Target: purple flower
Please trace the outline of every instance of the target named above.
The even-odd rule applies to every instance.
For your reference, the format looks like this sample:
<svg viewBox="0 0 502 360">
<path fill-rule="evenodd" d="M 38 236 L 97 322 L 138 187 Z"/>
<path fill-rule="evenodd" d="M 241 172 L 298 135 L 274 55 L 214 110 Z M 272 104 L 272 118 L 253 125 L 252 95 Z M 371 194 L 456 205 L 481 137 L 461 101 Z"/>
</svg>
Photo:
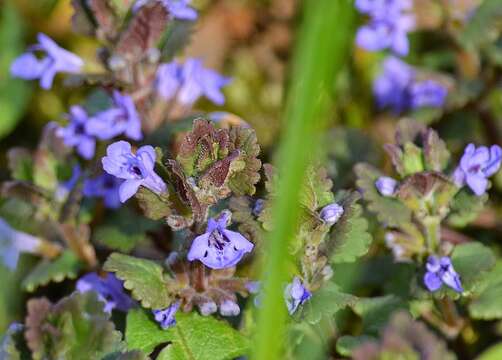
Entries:
<svg viewBox="0 0 502 360">
<path fill-rule="evenodd" d="M 427 80 L 420 82 L 416 83 L 411 86 L 411 105 L 413 109 L 424 107 L 441 107 L 444 103 L 448 92 L 446 88 L 438 82 L 431 80 Z"/>
<path fill-rule="evenodd" d="M 324 207 L 320 212 L 320 216 L 324 221 L 330 225 L 334 225 L 340 218 L 343 215 L 344 211 L 343 207 L 337 204 L 337 203 L 333 203 Z"/>
<path fill-rule="evenodd" d="M 480 196 L 484 194 L 488 186 L 488 182 L 487 178 L 495 174 L 500 168 L 502 160 L 502 149 L 499 145 L 494 145 L 489 148 L 485 146 L 476 147 L 474 144 L 469 144 L 465 149 L 459 165 L 454 172 L 453 176 L 453 180 L 457 186 L 461 187 L 467 184 L 476 195 Z"/>
<path fill-rule="evenodd" d="M 220 314 L 223 316 L 235 316 L 239 315 L 240 311 L 240 308 L 238 304 L 234 301 L 227 299 L 220 304 Z"/>
<path fill-rule="evenodd" d="M 415 70 L 407 64 L 395 57 L 391 56 L 383 62 L 383 71 L 375 81 L 373 85 L 373 91 L 376 97 L 377 103 L 380 108 L 389 107 L 393 108 L 395 112 L 399 113 L 409 108 L 411 100 L 410 101 L 409 87 L 413 81 L 415 76 Z"/>
<path fill-rule="evenodd" d="M 51 39 L 43 33 L 39 33 L 37 37 L 38 44 L 31 46 L 28 51 L 20 56 L 12 63 L 10 71 L 13 76 L 29 80 L 40 79 L 40 86 L 45 89 L 51 89 L 53 80 L 57 72 L 74 73 L 78 73 L 84 64 L 82 60 L 76 55 L 60 47 Z M 45 53 L 45 57 L 38 59 L 33 52 L 38 51 Z"/>
<path fill-rule="evenodd" d="M 169 12 L 170 16 L 176 19 L 187 20 L 193 21 L 197 19 L 197 12 L 192 8 L 189 5 L 191 1 L 189 0 L 155 0 L 161 2 L 166 8 Z M 136 12 L 141 7 L 147 3 L 152 0 L 137 0 L 133 7 L 133 12 Z"/>
<path fill-rule="evenodd" d="M 167 100 L 171 100 L 175 97 L 178 102 L 186 106 L 191 106 L 202 96 L 206 97 L 214 103 L 221 106 L 225 100 L 223 93 L 221 92 L 221 88 L 229 83 L 230 79 L 222 76 L 216 72 L 210 69 L 204 68 L 202 60 L 193 58 L 187 60 L 183 65 L 176 62 L 161 65 L 158 70 L 156 82 L 156 87 L 161 96 Z"/>
<path fill-rule="evenodd" d="M 411 10 L 413 5 L 411 0 L 356 0 L 355 5 L 359 12 L 378 19 L 383 19 L 387 17 L 392 17 L 399 16 L 403 11 L 407 10 Z"/>
<path fill-rule="evenodd" d="M 103 169 L 109 174 L 121 179 L 126 180 L 119 186 L 119 200 L 123 203 L 135 194 L 140 186 L 144 186 L 155 193 L 160 194 L 166 191 L 166 185 L 158 175 L 154 172 L 155 160 L 156 158 L 155 151 L 152 146 L 143 146 L 139 148 L 135 154 L 132 153 L 131 146 L 127 141 L 118 141 L 108 146 L 107 151 L 107 155 L 102 159 Z"/>
<path fill-rule="evenodd" d="M 217 310 L 217 306 L 215 302 L 211 300 L 208 300 L 208 301 L 198 304 L 199 310 L 201 314 L 201 315 L 206 316 L 210 315 L 216 312 Z"/>
<path fill-rule="evenodd" d="M 91 120 L 85 110 L 80 106 L 71 106 L 69 117 L 70 122 L 67 127 L 58 128 L 56 134 L 63 139 L 66 146 L 75 147 L 78 154 L 79 154 L 85 159 L 89 160 L 94 156 L 95 152 L 96 141 L 94 137 L 90 135 L 86 128 L 86 126 Z"/>
<path fill-rule="evenodd" d="M 449 257 L 443 257 L 439 258 L 435 256 L 429 256 L 426 265 L 427 271 L 424 276 L 424 283 L 428 290 L 432 292 L 436 291 L 441 288 L 443 283 L 459 293 L 463 292 L 463 290 L 459 275 L 455 271 Z"/>
<path fill-rule="evenodd" d="M 122 134 L 133 140 L 142 140 L 141 122 L 132 98 L 127 95 L 122 95 L 119 91 L 114 91 L 113 98 L 115 106 L 109 109 L 96 114 L 86 125 L 86 131 L 91 134 L 102 140 L 107 140 L 119 135 Z"/>
<path fill-rule="evenodd" d="M 114 209 L 119 208 L 121 204 L 119 196 L 119 187 L 125 181 L 114 176 L 105 173 L 93 179 L 85 179 L 83 186 L 83 194 L 88 197 L 99 197 L 103 198 L 105 206 L 108 208 Z"/>
<path fill-rule="evenodd" d="M 94 291 L 98 294 L 98 298 L 105 303 L 104 312 L 110 312 L 115 309 L 126 312 L 135 304 L 132 300 L 124 291 L 122 282 L 116 278 L 114 274 L 108 273 L 105 278 L 100 276 L 95 273 L 88 273 L 79 279 L 76 284 L 76 288 L 81 294 L 90 291 Z"/>
<path fill-rule="evenodd" d="M 257 199 L 254 204 L 253 208 L 252 209 L 252 214 L 257 217 L 260 215 L 263 210 L 265 206 L 265 201 L 262 199 Z"/>
<path fill-rule="evenodd" d="M 167 329 L 176 325 L 176 322 L 175 315 L 180 305 L 180 304 L 179 300 L 166 308 L 161 310 L 154 310 L 152 311 L 154 315 L 155 320 L 159 323 L 162 329 Z"/>
<path fill-rule="evenodd" d="M 207 228 L 205 233 L 195 238 L 192 244 L 187 257 L 189 261 L 199 260 L 211 269 L 221 269 L 235 266 L 242 258 L 244 254 L 252 251 L 254 245 L 238 232 L 231 231 L 226 229 L 230 217 L 229 212 L 225 212 L 216 220 L 211 218 L 208 222 Z"/>
<path fill-rule="evenodd" d="M 375 185 L 379 193 L 383 196 L 393 196 L 397 187 L 398 183 L 396 180 L 390 177 L 382 176 L 376 180 Z"/>
<path fill-rule="evenodd" d="M 292 282 L 286 286 L 284 294 L 285 299 L 290 316 L 291 315 L 296 312 L 299 306 L 304 304 L 308 300 L 310 299 L 312 295 L 305 287 L 301 281 L 299 277 L 295 277 Z"/>
<path fill-rule="evenodd" d="M 12 228 L 4 219 L 0 218 L 0 252 L 2 261 L 5 266 L 11 270 L 16 268 L 19 257 L 21 252 L 32 253 L 36 253 L 41 245 L 41 240 L 38 238 L 26 233 L 18 231 Z"/>
</svg>

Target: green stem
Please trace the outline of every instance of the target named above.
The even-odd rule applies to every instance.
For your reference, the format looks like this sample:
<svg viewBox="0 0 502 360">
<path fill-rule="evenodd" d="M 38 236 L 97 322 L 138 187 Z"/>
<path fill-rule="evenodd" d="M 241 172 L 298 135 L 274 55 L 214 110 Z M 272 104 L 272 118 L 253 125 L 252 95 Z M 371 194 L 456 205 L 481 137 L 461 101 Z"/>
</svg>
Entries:
<svg viewBox="0 0 502 360">
<path fill-rule="evenodd" d="M 439 217 L 428 217 L 424 219 L 423 223 L 425 227 L 426 231 L 426 235 L 427 247 L 429 253 L 436 253 L 440 244 L 440 237 L 441 221 Z"/>
<path fill-rule="evenodd" d="M 353 33 L 352 24 L 354 17 L 353 1 L 345 0 L 313 0 L 304 2 L 305 7 L 303 23 L 300 29 L 292 70 L 291 87 L 288 96 L 284 123 L 285 129 L 279 151 L 278 163 L 280 176 L 277 195 L 274 205 L 274 229 L 267 237 L 263 273 L 263 302 L 259 314 L 255 337 L 256 342 L 253 348 L 252 359 L 281 359 L 286 322 L 286 307 L 283 296 L 283 289 L 286 282 L 291 280 L 288 275 L 287 266 L 289 260 L 288 247 L 299 217 L 299 196 L 311 155 L 317 153 L 318 137 L 326 116 L 336 74 L 339 72 L 348 56 L 348 52 Z"/>
</svg>

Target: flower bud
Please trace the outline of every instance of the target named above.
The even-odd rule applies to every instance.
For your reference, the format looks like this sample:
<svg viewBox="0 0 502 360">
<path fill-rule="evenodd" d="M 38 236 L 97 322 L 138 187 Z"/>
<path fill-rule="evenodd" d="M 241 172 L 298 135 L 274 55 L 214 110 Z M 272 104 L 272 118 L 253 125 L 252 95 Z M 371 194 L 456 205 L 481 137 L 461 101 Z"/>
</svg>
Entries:
<svg viewBox="0 0 502 360">
<path fill-rule="evenodd" d="M 235 302 L 231 300 L 225 300 L 224 302 L 220 304 L 220 314 L 223 316 L 235 316 L 239 315 L 240 311 L 239 305 Z"/>
<path fill-rule="evenodd" d="M 390 177 L 383 176 L 376 180 L 375 185 L 379 193 L 383 196 L 393 196 L 397 187 L 398 183 L 396 180 Z"/>
<path fill-rule="evenodd" d="M 332 225 L 336 223 L 340 218 L 343 215 L 344 211 L 343 207 L 337 204 L 338 203 L 333 203 L 326 206 L 321 210 L 320 215 L 321 218 L 330 225 Z"/>
</svg>

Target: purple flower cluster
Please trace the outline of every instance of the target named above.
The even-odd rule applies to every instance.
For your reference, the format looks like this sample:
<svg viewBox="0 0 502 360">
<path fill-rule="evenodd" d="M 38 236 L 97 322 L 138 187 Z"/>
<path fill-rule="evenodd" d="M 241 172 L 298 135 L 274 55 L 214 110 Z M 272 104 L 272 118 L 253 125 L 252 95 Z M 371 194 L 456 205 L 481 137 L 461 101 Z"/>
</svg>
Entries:
<svg viewBox="0 0 502 360">
<path fill-rule="evenodd" d="M 295 277 L 292 282 L 286 286 L 284 294 L 285 299 L 289 314 L 291 315 L 296 312 L 299 306 L 302 305 L 311 298 L 312 294 L 305 287 L 299 277 Z"/>
<path fill-rule="evenodd" d="M 138 190 L 141 185 L 158 194 L 164 193 L 167 189 L 166 185 L 163 181 L 154 171 L 156 156 L 155 151 L 152 146 L 142 146 L 133 155 L 131 144 L 125 141 L 118 141 L 108 146 L 106 156 L 102 158 L 103 169 L 109 174 L 124 180 L 119 187 L 119 198 L 122 203 L 126 201 L 134 195 Z"/>
<path fill-rule="evenodd" d="M 68 73 L 79 73 L 84 64 L 83 60 L 76 55 L 58 46 L 53 40 L 43 33 L 39 33 L 37 37 L 39 43 L 31 46 L 28 51 L 17 58 L 11 65 L 10 71 L 13 76 L 24 79 L 29 80 L 39 79 L 41 87 L 45 89 L 51 89 L 55 75 L 59 72 Z M 35 54 L 35 52 L 43 53 L 45 56 L 39 60 Z"/>
<path fill-rule="evenodd" d="M 178 301 L 168 307 L 164 309 L 157 309 L 152 311 L 155 319 L 160 325 L 163 330 L 167 329 L 176 325 L 175 315 L 180 306 L 180 302 Z"/>
<path fill-rule="evenodd" d="M 10 270 L 15 270 L 20 254 L 24 252 L 29 253 L 33 253 L 37 251 L 41 243 L 40 239 L 29 234 L 13 229 L 4 219 L 0 218 L 0 251 L 2 263 Z"/>
<path fill-rule="evenodd" d="M 432 292 L 439 290 L 442 286 L 444 284 L 456 291 L 460 293 L 464 291 L 463 290 L 459 276 L 454 269 L 450 258 L 445 256 L 440 258 L 433 256 L 429 256 L 426 265 L 426 272 L 424 276 L 424 283 L 428 290 Z"/>
<path fill-rule="evenodd" d="M 161 2 L 168 11 L 171 17 L 175 19 L 186 20 L 192 21 L 197 19 L 197 13 L 194 9 L 189 6 L 191 1 L 189 0 L 137 0 L 133 7 L 133 11 L 135 12 L 144 5 L 150 2 L 157 1 Z"/>
<path fill-rule="evenodd" d="M 118 279 L 113 274 L 109 273 L 104 278 L 95 273 L 88 273 L 80 278 L 77 282 L 76 287 L 79 292 L 84 293 L 90 291 L 94 291 L 98 294 L 98 298 L 105 303 L 104 312 L 110 312 L 115 309 L 126 312 L 135 304 L 132 300 L 124 291 L 122 282 Z"/>
<path fill-rule="evenodd" d="M 494 145 L 489 148 L 485 146 L 476 147 L 474 144 L 469 144 L 466 148 L 458 166 L 453 174 L 453 180 L 457 186 L 462 187 L 467 184 L 476 195 L 480 196 L 484 194 L 488 186 L 488 178 L 496 173 L 500 169 L 502 161 L 502 149 L 499 145 Z"/>
<path fill-rule="evenodd" d="M 214 103 L 221 106 L 225 100 L 223 93 L 221 92 L 221 88 L 229 83 L 230 79 L 225 77 L 210 69 L 204 68 L 202 60 L 192 58 L 187 60 L 182 64 L 175 61 L 160 65 L 157 72 L 156 85 L 157 90 L 161 97 L 169 101 L 174 99 L 181 104 L 185 106 L 191 106 L 202 96 L 206 97 Z"/>
<path fill-rule="evenodd" d="M 412 0 L 357 0 L 355 5 L 360 12 L 370 17 L 370 21 L 359 29 L 356 36 L 356 43 L 361 47 L 369 51 L 377 51 L 387 49 L 391 49 L 395 54 L 402 55 L 407 55 L 409 51 L 409 44 L 407 34 L 414 27 L 414 17 L 408 12 L 412 7 Z"/>
<path fill-rule="evenodd" d="M 415 109 L 423 107 L 439 107 L 443 105 L 447 95 L 447 89 L 439 83 L 433 80 L 417 81 L 415 69 L 404 62 L 395 57 L 391 56 L 383 62 L 383 71 L 375 80 L 373 86 L 373 91 L 376 97 L 377 104 L 380 108 L 391 107 L 397 114 L 411 108 Z"/>
<path fill-rule="evenodd" d="M 111 139 L 122 134 L 133 140 L 140 140 L 142 137 L 140 117 L 137 112 L 132 98 L 117 91 L 113 93 L 114 106 L 106 110 L 100 112 L 90 117 L 83 107 L 79 106 L 74 106 L 70 107 L 69 122 L 68 126 L 57 129 L 57 135 L 61 137 L 67 146 L 76 148 L 77 153 L 85 159 L 90 159 L 95 155 L 96 139 L 105 140 Z"/>
<path fill-rule="evenodd" d="M 242 258 L 245 254 L 252 251 L 254 245 L 238 232 L 227 230 L 226 228 L 230 220 L 230 216 L 229 212 L 225 212 L 217 219 L 209 219 L 206 231 L 205 233 L 195 238 L 192 244 L 187 257 L 189 261 L 199 260 L 205 265 L 213 269 L 221 269 L 235 266 Z"/>
</svg>

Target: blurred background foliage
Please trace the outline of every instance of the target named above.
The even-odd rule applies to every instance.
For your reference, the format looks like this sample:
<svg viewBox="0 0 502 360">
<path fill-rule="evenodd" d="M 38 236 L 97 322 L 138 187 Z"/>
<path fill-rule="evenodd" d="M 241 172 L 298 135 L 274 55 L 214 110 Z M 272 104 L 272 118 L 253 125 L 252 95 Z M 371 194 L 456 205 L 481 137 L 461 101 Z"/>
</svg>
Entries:
<svg viewBox="0 0 502 360">
<path fill-rule="evenodd" d="M 189 57 L 202 57 L 206 65 L 234 78 L 225 91 L 227 101 L 223 108 L 217 108 L 207 102 L 199 102 L 200 109 L 210 111 L 223 109 L 240 116 L 256 129 L 259 140 L 264 149 L 264 161 L 271 154 L 281 133 L 281 110 L 283 106 L 296 25 L 298 21 L 296 0 L 194 0 L 193 4 L 201 13 L 201 20 L 197 25 L 185 55 Z M 33 42 L 38 32 L 46 33 L 64 47 L 84 58 L 90 70 L 99 70 L 99 64 L 96 60 L 97 43 L 90 38 L 74 35 L 71 26 L 72 9 L 70 0 L 3 0 L 0 4 L 0 113 L 0 181 L 7 177 L 6 150 L 13 146 L 35 147 L 43 126 L 49 121 L 60 121 L 71 104 L 79 103 L 87 92 L 87 88 L 67 89 L 59 82 L 49 91 L 41 90 L 36 83 L 11 78 L 8 71 L 11 61 Z M 377 164 L 390 173 L 391 164 L 383 155 L 381 144 L 392 141 L 396 119 L 393 114 L 376 112 L 371 90 L 373 78 L 379 70 L 383 54 L 369 53 L 353 47 L 351 61 L 345 66 L 333 87 L 336 98 L 330 109 L 328 121 L 344 126 L 331 130 L 319 139 L 328 170 L 336 190 L 353 186 L 355 176 L 351 167 L 361 161 Z M 457 159 L 466 143 L 473 142 L 483 144 L 502 143 L 502 89 L 500 81 L 500 70 L 502 63 L 502 39 L 486 50 L 498 73 L 486 75 L 495 82 L 486 95 L 482 105 L 486 113 L 466 106 L 446 114 L 416 113 L 413 117 L 435 126 Z M 390 257 L 384 255 L 383 231 L 373 222 L 374 245 L 370 253 L 372 259 L 337 268 L 337 281 L 341 288 L 362 295 L 377 295 L 383 292 L 379 287 L 388 274 L 397 272 L 406 279 L 406 266 L 395 265 Z M 469 53 L 456 53 L 442 48 L 444 41 L 439 32 L 420 31 L 411 36 L 410 62 L 425 64 L 432 70 L 442 71 L 453 76 L 459 61 L 468 68 Z M 502 171 L 493 180 L 495 189 L 491 191 L 490 205 L 466 234 L 486 243 L 493 244 L 500 254 L 502 233 Z M 22 293 L 18 284 L 27 266 L 20 266 L 14 275 L 0 268 L 0 282 L 3 286 L 0 295 L 0 334 L 11 321 L 22 318 Z M 489 1 L 495 5 L 486 10 L 465 33 L 465 41 L 473 48 L 482 46 L 487 22 L 502 9 L 501 1 Z M 464 95 L 463 91 L 476 91 L 477 81 L 467 77 L 463 88 L 455 92 L 460 97 Z M 350 325 L 350 315 L 343 313 L 337 320 Z M 385 289 L 396 294 L 401 291 L 398 281 L 393 289 Z M 492 324 L 500 335 L 502 323 Z M 57 284 L 48 289 L 48 293 L 59 290 Z M 31 259 L 25 256 L 22 263 L 29 264 Z"/>
</svg>

